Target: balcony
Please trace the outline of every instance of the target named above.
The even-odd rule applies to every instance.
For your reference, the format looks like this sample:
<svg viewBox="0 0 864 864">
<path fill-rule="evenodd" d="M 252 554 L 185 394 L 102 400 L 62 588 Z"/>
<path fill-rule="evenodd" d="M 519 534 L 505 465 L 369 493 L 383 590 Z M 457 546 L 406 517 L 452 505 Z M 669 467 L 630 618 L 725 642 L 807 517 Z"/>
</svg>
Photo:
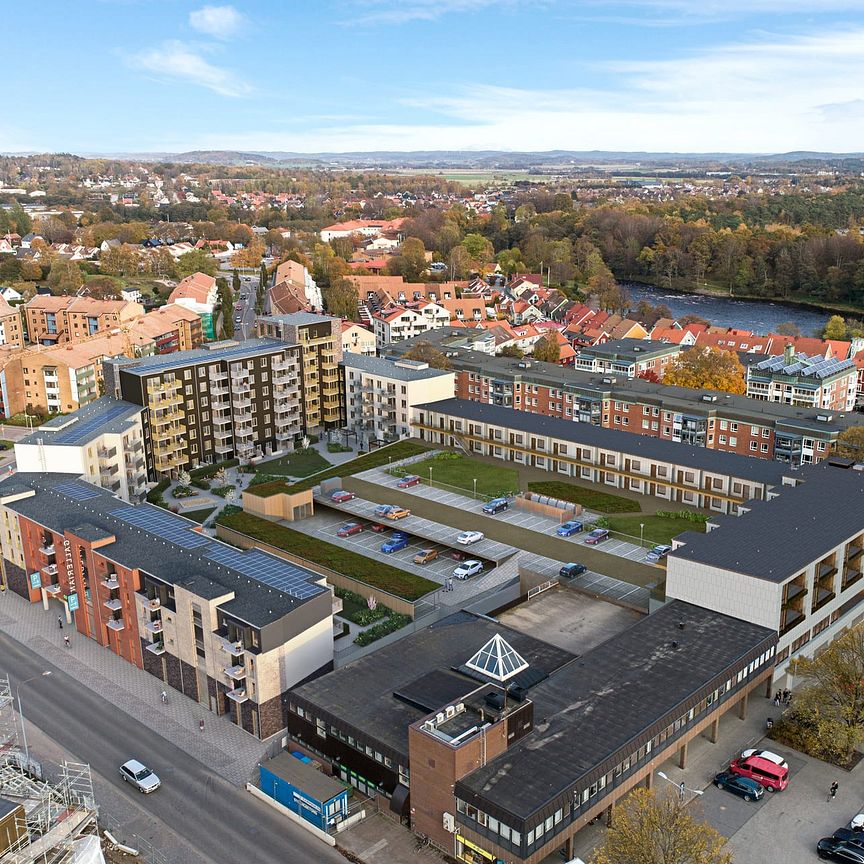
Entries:
<svg viewBox="0 0 864 864">
<path fill-rule="evenodd" d="M 820 582 L 834 576 L 837 572 L 837 569 L 833 563 L 823 562 L 818 565 L 817 572 L 817 578 Z"/>
<path fill-rule="evenodd" d="M 230 389 L 227 385 L 223 384 L 217 385 L 211 384 L 210 390 L 210 394 L 214 396 L 222 396 L 230 394 Z"/>
<path fill-rule="evenodd" d="M 148 632 L 156 634 L 161 633 L 163 628 L 163 624 L 161 619 L 157 619 L 153 620 L 148 620 L 144 622 L 144 627 Z"/>
<path fill-rule="evenodd" d="M 282 442 L 290 441 L 294 436 L 294 432 L 286 430 L 277 430 L 275 434 L 276 440 Z"/>
<path fill-rule="evenodd" d="M 847 550 L 847 562 L 852 562 L 861 556 L 864 551 L 864 546 L 858 546 L 850 545 Z"/>
<path fill-rule="evenodd" d="M 101 580 L 101 584 L 110 590 L 116 590 L 119 586 L 119 579 L 117 573 L 109 573 Z"/>
<path fill-rule="evenodd" d="M 238 687 L 225 692 L 226 697 L 238 703 L 242 703 L 248 701 L 248 698 L 245 687 Z"/>
<path fill-rule="evenodd" d="M 231 442 L 227 441 L 223 443 L 217 443 L 214 447 L 214 451 L 219 454 L 226 454 L 232 452 L 234 448 Z"/>
<path fill-rule="evenodd" d="M 112 611 L 119 611 L 122 607 L 122 601 L 118 598 L 112 598 L 103 602 L 103 606 L 107 608 Z"/>
<path fill-rule="evenodd" d="M 160 640 L 161 641 L 155 641 L 150 643 L 145 646 L 145 650 L 153 654 L 158 656 L 164 654 L 165 652 L 164 642 Z"/>
<path fill-rule="evenodd" d="M 223 667 L 223 671 L 226 676 L 237 681 L 245 679 L 246 673 L 245 665 L 231 665 L 233 666 Z"/>
<path fill-rule="evenodd" d="M 55 554 L 55 547 L 54 543 L 46 544 L 48 543 L 44 543 L 39 548 L 40 553 L 41 553 L 47 557 L 51 556 Z"/>
<path fill-rule="evenodd" d="M 149 611 L 155 612 L 161 610 L 161 602 L 159 598 L 151 598 L 145 597 L 143 601 L 144 608 Z"/>
<path fill-rule="evenodd" d="M 781 625 L 780 634 L 783 635 L 797 625 L 804 621 L 805 618 L 804 613 L 796 609 L 787 609 L 782 612 L 781 617 Z"/>
<path fill-rule="evenodd" d="M 58 569 L 56 563 L 52 563 L 45 566 L 46 567 L 41 568 L 41 572 L 48 576 L 52 577 L 57 575 Z"/>
<path fill-rule="evenodd" d="M 51 583 L 53 584 L 44 585 L 42 586 L 45 591 L 53 596 L 62 593 L 62 587 L 57 583 Z"/>
<path fill-rule="evenodd" d="M 239 639 L 233 640 L 229 639 L 216 634 L 220 647 L 224 651 L 233 656 L 242 656 L 244 653 L 243 641 Z"/>
<path fill-rule="evenodd" d="M 835 597 L 835 594 L 833 590 L 820 587 L 817 586 L 814 592 L 814 600 L 812 609 L 813 613 L 823 606 Z"/>
<path fill-rule="evenodd" d="M 236 395 L 232 397 L 232 404 L 235 409 L 243 409 L 250 408 L 252 404 L 252 399 L 248 396 L 240 396 Z"/>
<path fill-rule="evenodd" d="M 124 621 L 122 617 L 117 617 L 119 618 L 114 618 L 107 621 L 106 624 L 108 628 L 116 631 L 120 631 L 125 629 L 125 625 Z"/>
<path fill-rule="evenodd" d="M 860 580 L 862 576 L 862 571 L 851 568 L 847 568 L 844 573 L 841 591 L 845 590 L 853 584 Z"/>
<path fill-rule="evenodd" d="M 807 593 L 807 588 L 802 585 L 789 585 L 787 589 L 784 607 L 789 605 L 798 598 Z"/>
</svg>

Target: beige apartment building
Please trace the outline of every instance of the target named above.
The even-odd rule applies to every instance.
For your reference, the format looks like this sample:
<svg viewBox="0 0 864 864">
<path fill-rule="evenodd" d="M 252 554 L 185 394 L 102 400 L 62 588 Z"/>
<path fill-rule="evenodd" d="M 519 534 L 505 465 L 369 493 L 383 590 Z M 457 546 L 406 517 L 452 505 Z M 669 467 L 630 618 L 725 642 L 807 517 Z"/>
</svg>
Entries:
<svg viewBox="0 0 864 864">
<path fill-rule="evenodd" d="M 18 310 L 12 307 L 4 297 L 0 296 L 0 346 L 7 346 L 11 348 L 24 348 L 24 339 L 20 314 Z"/>
<path fill-rule="evenodd" d="M 123 300 L 100 300 L 88 297 L 36 295 L 23 307 L 30 343 L 50 346 L 83 341 L 101 332 L 123 327 L 144 315 L 144 308 L 140 303 Z"/>
</svg>

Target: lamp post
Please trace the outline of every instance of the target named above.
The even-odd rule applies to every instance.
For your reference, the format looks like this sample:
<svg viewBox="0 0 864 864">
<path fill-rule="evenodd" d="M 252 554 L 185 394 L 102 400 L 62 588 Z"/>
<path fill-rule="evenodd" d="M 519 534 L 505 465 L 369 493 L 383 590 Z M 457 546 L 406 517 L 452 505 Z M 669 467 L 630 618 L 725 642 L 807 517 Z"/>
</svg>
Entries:
<svg viewBox="0 0 864 864">
<path fill-rule="evenodd" d="M 657 771 L 657 776 L 673 785 L 677 787 L 680 802 L 684 803 L 685 793 L 689 791 L 696 795 L 700 796 L 705 793 L 701 790 L 692 789 L 686 786 L 684 782 L 677 783 L 670 778 L 662 771 Z"/>
<path fill-rule="evenodd" d="M 644 526 L 644 523 L 640 523 L 640 550 L 643 546 Z"/>
<path fill-rule="evenodd" d="M 476 490 L 477 484 L 477 478 L 473 478 L 473 499 L 476 500 L 477 494 Z"/>
<path fill-rule="evenodd" d="M 432 475 L 433 469 L 430 465 L 429 470 L 429 481 L 430 489 L 434 487 L 433 486 Z"/>
<path fill-rule="evenodd" d="M 52 674 L 51 670 L 46 670 L 19 683 L 16 687 L 16 698 L 22 733 L 22 741 L 24 746 L 25 756 L 28 768 L 30 763 L 29 752 L 29 748 L 27 743 L 25 723 L 20 696 L 20 688 L 30 682 L 42 677 L 46 677 Z"/>
</svg>

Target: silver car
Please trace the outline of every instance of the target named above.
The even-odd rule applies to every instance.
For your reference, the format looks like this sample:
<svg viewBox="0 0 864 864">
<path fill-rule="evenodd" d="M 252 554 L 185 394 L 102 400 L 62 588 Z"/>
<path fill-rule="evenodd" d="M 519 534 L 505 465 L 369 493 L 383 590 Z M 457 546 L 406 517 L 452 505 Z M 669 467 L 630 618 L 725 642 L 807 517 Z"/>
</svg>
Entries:
<svg viewBox="0 0 864 864">
<path fill-rule="evenodd" d="M 143 793 L 148 794 L 154 791 L 160 787 L 161 782 L 156 774 L 140 762 L 134 759 L 128 761 L 121 766 L 120 773 L 123 778 L 126 782 L 130 783 Z"/>
</svg>

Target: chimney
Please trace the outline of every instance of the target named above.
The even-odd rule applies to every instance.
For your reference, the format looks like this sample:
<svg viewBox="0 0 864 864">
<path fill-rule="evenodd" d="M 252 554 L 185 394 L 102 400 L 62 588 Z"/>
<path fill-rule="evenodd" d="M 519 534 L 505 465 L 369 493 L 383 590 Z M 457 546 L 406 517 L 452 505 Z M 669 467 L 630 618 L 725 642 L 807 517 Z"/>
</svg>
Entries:
<svg viewBox="0 0 864 864">
<path fill-rule="evenodd" d="M 784 349 L 784 365 L 790 365 L 794 362 L 795 356 L 794 347 L 792 343 L 787 343 Z"/>
</svg>

